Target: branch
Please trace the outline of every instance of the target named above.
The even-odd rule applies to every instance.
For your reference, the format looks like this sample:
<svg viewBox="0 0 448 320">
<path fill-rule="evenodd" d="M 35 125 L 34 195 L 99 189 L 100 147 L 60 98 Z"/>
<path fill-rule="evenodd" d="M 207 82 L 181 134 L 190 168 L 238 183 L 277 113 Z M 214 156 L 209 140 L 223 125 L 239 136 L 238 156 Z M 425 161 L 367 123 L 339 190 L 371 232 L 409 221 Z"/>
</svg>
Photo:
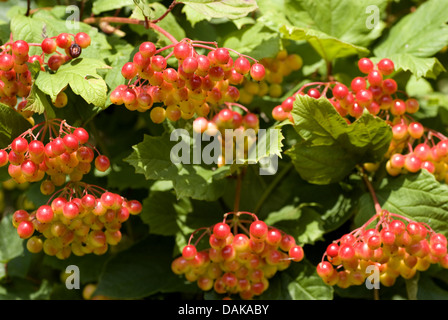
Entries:
<svg viewBox="0 0 448 320">
<path fill-rule="evenodd" d="M 166 37 L 173 43 L 178 43 L 178 41 L 175 37 L 165 30 L 159 26 L 151 22 L 147 23 L 147 21 L 132 18 L 120 17 L 90 17 L 83 20 L 84 23 L 89 24 L 98 24 L 104 22 L 112 23 L 127 24 L 133 24 L 146 26 L 162 34 Z"/>
</svg>

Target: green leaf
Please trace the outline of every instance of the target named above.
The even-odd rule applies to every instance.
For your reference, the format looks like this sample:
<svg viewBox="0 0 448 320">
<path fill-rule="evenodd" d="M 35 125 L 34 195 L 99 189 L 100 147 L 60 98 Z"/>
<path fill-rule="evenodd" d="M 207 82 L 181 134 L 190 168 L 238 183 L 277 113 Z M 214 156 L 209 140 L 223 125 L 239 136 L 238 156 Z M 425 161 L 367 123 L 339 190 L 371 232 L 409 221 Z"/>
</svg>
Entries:
<svg viewBox="0 0 448 320">
<path fill-rule="evenodd" d="M 34 113 L 41 114 L 46 112 L 48 118 L 50 119 L 55 118 L 55 114 L 53 108 L 49 102 L 46 95 L 35 85 L 32 85 L 30 93 L 27 99 L 27 104 L 25 110 L 33 111 Z"/>
<path fill-rule="evenodd" d="M 431 0 L 424 3 L 420 6 L 412 13 L 405 16 L 396 24 L 391 29 L 385 40 L 376 47 L 374 51 L 375 55 L 380 58 L 391 58 L 397 69 L 409 70 L 418 77 L 426 77 L 435 78 L 440 72 L 446 70 L 436 58 L 429 58 L 438 52 L 448 44 L 448 28 L 447 24 L 448 8 L 444 0 Z"/>
<path fill-rule="evenodd" d="M 266 224 L 274 226 L 293 236 L 299 244 L 312 244 L 321 239 L 325 232 L 324 227 L 324 223 L 319 214 L 313 208 L 304 204 L 297 207 L 291 206 L 289 205 L 276 212 L 270 213 L 265 220 Z"/>
<path fill-rule="evenodd" d="M 292 159 L 295 167 L 303 179 L 315 184 L 326 184 L 340 181 L 350 174 L 357 164 L 368 162 L 375 162 L 381 160 L 389 145 L 392 135 L 390 126 L 386 122 L 367 113 L 363 114 L 359 119 L 349 125 L 337 112 L 326 98 L 315 99 L 305 96 L 297 96 L 292 113 L 295 122 L 294 127 L 302 139 L 286 152 Z"/>
<path fill-rule="evenodd" d="M 260 296 L 260 299 L 265 300 L 331 300 L 333 297 L 333 288 L 325 284 L 315 271 L 315 266 L 306 260 L 296 263 L 292 262 L 289 268 L 284 271 L 279 273 L 270 281 L 270 285 L 268 290 Z"/>
<path fill-rule="evenodd" d="M 366 48 L 349 43 L 328 35 L 318 30 L 303 28 L 283 26 L 280 30 L 283 34 L 285 38 L 293 40 L 307 40 L 310 44 L 325 61 L 330 62 L 337 58 L 341 58 L 357 54 L 358 55 L 367 55 L 370 51 Z"/>
<path fill-rule="evenodd" d="M 170 192 L 153 192 L 143 201 L 143 210 L 141 214 L 141 218 L 143 222 L 149 225 L 151 234 L 163 235 L 164 236 L 174 235 L 180 230 L 179 225 L 184 223 L 184 221 L 178 221 L 184 216 L 191 212 L 191 204 L 189 199 L 184 198 L 176 199 L 176 196 Z"/>
<path fill-rule="evenodd" d="M 427 224 L 436 231 L 448 236 L 448 186 L 437 181 L 433 175 L 423 170 L 416 174 L 407 174 L 396 177 L 389 177 L 382 182 L 380 186 L 376 188 L 375 192 L 382 208 L 392 213 L 395 213 L 419 222 L 423 222 Z M 375 213 L 373 203 L 369 194 L 364 194 L 360 199 L 358 213 L 355 220 L 355 224 L 359 226 L 366 222 Z"/>
<path fill-rule="evenodd" d="M 185 31 L 179 24 L 174 16 L 170 11 L 163 19 L 156 24 L 169 33 L 178 40 L 184 39 L 186 36 Z M 146 7 L 152 11 L 152 15 L 155 19 L 161 16 L 166 12 L 167 8 L 160 3 L 155 3 L 147 4 Z M 141 35 L 148 34 L 154 34 L 154 29 L 145 29 L 143 25 L 136 26 L 134 25 L 130 27 Z M 137 8 L 132 12 L 131 18 L 139 19 L 140 20 L 144 20 L 144 16 L 141 9 Z M 159 35 L 164 39 L 167 38 L 162 34 Z M 165 41 L 171 44 L 170 39 Z"/>
<path fill-rule="evenodd" d="M 225 47 L 231 48 L 241 53 L 249 55 L 256 59 L 260 59 L 267 57 L 275 56 L 279 50 L 280 44 L 280 38 L 277 32 L 273 32 L 261 23 L 255 23 L 255 24 L 246 28 L 233 32 L 226 36 L 223 45 Z"/>
<path fill-rule="evenodd" d="M 378 38 L 381 34 L 384 24 L 380 19 L 380 15 L 384 10 L 387 4 L 387 0 L 378 0 L 374 1 L 366 0 L 346 0 L 336 1 L 326 0 L 322 1 L 305 0 L 285 1 L 284 6 L 278 5 L 273 13 L 267 6 L 263 6 L 263 12 L 274 18 L 280 31 L 286 38 L 294 40 L 307 40 L 317 52 L 325 61 L 330 62 L 337 58 L 341 58 L 353 55 L 365 55 L 370 52 L 366 47 L 374 40 Z M 369 8 L 375 8 L 378 14 L 376 22 L 372 28 L 368 23 L 370 20 L 372 13 L 365 10 Z M 276 17 L 281 15 L 278 11 L 283 12 L 283 14 L 290 22 L 285 24 L 283 19 Z"/>
<path fill-rule="evenodd" d="M 0 148 L 4 148 L 8 146 L 12 141 L 14 139 L 31 127 L 30 123 L 19 113 L 10 107 L 0 103 Z"/>
<path fill-rule="evenodd" d="M 91 38 L 91 45 L 87 48 L 82 50 L 82 58 L 107 58 L 108 52 L 111 48 L 107 41 L 105 34 L 98 31 L 98 29 L 84 23 L 76 21 L 77 25 L 73 26 L 73 23 L 69 23 L 69 20 L 64 17 L 58 16 L 61 11 L 65 15 L 67 6 L 56 6 L 49 10 L 39 10 L 30 17 L 22 15 L 15 15 L 11 20 L 11 32 L 14 38 L 24 40 L 30 43 L 41 43 L 45 37 L 49 37 L 56 36 L 62 32 L 73 33 L 73 27 L 75 27 L 77 32 L 86 32 Z M 29 55 L 38 54 L 42 53 L 39 47 L 31 46 L 30 48 Z"/>
<path fill-rule="evenodd" d="M 154 19 L 155 16 L 153 11 L 152 9 L 145 1 L 141 0 L 134 0 L 135 5 L 141 10 L 142 15 L 146 17 L 150 20 Z"/>
<path fill-rule="evenodd" d="M 23 252 L 23 240 L 18 236 L 17 231 L 12 224 L 12 215 L 7 215 L 1 219 L 0 224 L 0 263 L 6 263 L 16 257 L 20 256 Z"/>
<path fill-rule="evenodd" d="M 171 180 L 178 198 L 183 197 L 190 197 L 194 199 L 211 201 L 218 199 L 224 192 L 228 181 L 224 179 L 229 173 L 229 169 L 224 166 L 218 169 L 206 168 L 199 165 L 183 163 L 174 163 L 171 157 L 171 152 L 178 142 L 170 140 L 170 136 L 166 134 L 159 137 L 154 137 L 145 135 L 143 142 L 133 146 L 133 153 L 124 160 L 135 168 L 137 173 L 144 174 L 147 180 Z"/>
<path fill-rule="evenodd" d="M 180 287 L 188 290 L 188 286 L 183 286 L 184 280 L 174 274 L 171 270 L 172 255 L 174 242 L 172 237 L 148 236 L 148 237 L 124 251 L 118 253 L 107 262 L 100 277 L 97 289 L 94 294 L 104 295 L 112 298 L 123 299 L 137 299 L 146 297 L 159 292 L 166 292 L 179 291 Z M 197 286 L 194 284 L 189 286 L 196 290 Z"/>
<path fill-rule="evenodd" d="M 120 0 L 116 1 L 102 0 L 98 0 L 93 2 L 92 11 L 93 14 L 97 15 L 103 12 L 109 11 L 122 8 L 126 6 L 133 6 L 135 1 L 131 0 Z"/>
<path fill-rule="evenodd" d="M 388 57 L 393 61 L 397 71 L 401 70 L 405 71 L 409 71 L 418 78 L 431 78 L 435 79 L 439 74 L 446 71 L 445 67 L 441 63 L 437 58 L 431 57 L 425 58 L 406 53 L 394 53 Z"/>
<path fill-rule="evenodd" d="M 241 18 L 247 16 L 251 12 L 255 11 L 258 7 L 255 0 L 247 0 L 243 1 L 235 0 L 223 0 L 219 1 L 211 0 L 184 0 L 179 2 L 182 3 L 203 15 L 212 18 L 227 18 L 231 20 Z"/>
<path fill-rule="evenodd" d="M 390 32 L 384 41 L 374 49 L 375 56 L 382 57 L 386 57 L 395 54 L 403 53 L 404 54 L 410 54 L 417 57 L 430 57 L 442 49 L 448 42 L 448 25 L 446 24 L 448 20 L 448 7 L 444 0 L 430 0 L 425 2 L 420 6 L 414 12 L 404 16 L 400 21 L 391 28 Z"/>
<path fill-rule="evenodd" d="M 107 97 L 107 86 L 103 78 L 98 75 L 97 69 L 106 68 L 107 66 L 102 61 L 89 58 L 77 58 L 61 66 L 56 73 L 52 74 L 48 73 L 39 73 L 35 83 L 39 88 L 40 90 L 49 95 L 52 101 L 55 101 L 57 95 L 69 85 L 74 93 L 81 96 L 86 102 L 95 106 L 104 107 Z"/>
<path fill-rule="evenodd" d="M 0 287 L 0 300 L 45 300 L 49 299 L 52 289 L 52 285 L 47 279 L 43 279 L 42 282 L 37 285 L 32 281 L 19 278 L 13 278 L 7 283 L 1 286 Z"/>
</svg>

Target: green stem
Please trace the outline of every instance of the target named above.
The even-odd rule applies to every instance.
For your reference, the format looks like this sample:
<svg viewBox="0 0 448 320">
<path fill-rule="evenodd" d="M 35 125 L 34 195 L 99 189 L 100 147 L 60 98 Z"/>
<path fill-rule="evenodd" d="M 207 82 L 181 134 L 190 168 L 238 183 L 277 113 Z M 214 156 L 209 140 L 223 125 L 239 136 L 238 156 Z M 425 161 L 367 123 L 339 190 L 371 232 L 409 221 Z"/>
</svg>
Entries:
<svg viewBox="0 0 448 320">
<path fill-rule="evenodd" d="M 257 214 L 266 200 L 274 189 L 280 182 L 293 166 L 293 164 L 292 163 L 288 163 L 283 169 L 275 178 L 261 196 L 260 199 L 255 207 L 253 211 L 254 214 Z"/>
</svg>

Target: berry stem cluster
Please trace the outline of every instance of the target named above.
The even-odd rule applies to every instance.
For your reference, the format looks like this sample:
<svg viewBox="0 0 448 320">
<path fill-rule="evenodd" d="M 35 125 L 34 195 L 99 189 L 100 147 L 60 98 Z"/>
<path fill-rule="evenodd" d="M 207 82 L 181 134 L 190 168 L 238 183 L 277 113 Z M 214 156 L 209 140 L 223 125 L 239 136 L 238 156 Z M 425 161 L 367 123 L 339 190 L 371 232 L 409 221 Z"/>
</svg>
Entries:
<svg viewBox="0 0 448 320">
<path fill-rule="evenodd" d="M 173 273 L 184 276 L 189 282 L 196 282 L 200 290 L 207 291 L 212 289 L 219 294 L 224 294 L 228 295 L 237 294 L 243 299 L 250 299 L 261 294 L 269 288 L 269 281 L 276 273 L 289 267 L 291 261 L 298 262 L 304 258 L 304 253 L 302 247 L 298 245 L 293 237 L 276 228 L 268 226 L 254 214 L 250 212 L 239 211 L 224 214 L 223 220 L 210 227 L 196 229 L 190 237 L 188 243 L 182 250 L 182 255 L 174 260 L 171 265 Z M 208 236 L 209 248 L 204 250 L 198 251 L 197 247 L 205 236 Z M 195 242 L 192 241 L 198 233 Z"/>
</svg>

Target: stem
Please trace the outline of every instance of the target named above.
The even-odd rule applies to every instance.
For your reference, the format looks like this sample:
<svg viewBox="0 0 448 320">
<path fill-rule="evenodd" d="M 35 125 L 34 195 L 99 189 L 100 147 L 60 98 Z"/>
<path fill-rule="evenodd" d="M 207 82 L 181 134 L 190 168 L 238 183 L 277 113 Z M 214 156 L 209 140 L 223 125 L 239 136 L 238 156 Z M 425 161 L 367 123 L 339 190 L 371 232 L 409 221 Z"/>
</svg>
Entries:
<svg viewBox="0 0 448 320">
<path fill-rule="evenodd" d="M 237 178 L 235 194 L 234 205 L 234 212 L 238 212 L 239 210 L 240 201 L 241 193 L 242 180 L 243 176 L 245 173 L 245 169 L 244 167 L 240 173 L 238 173 Z"/>
<path fill-rule="evenodd" d="M 368 177 L 364 172 L 362 175 L 365 184 L 368 189 L 374 203 L 375 209 L 377 214 L 381 214 L 382 210 L 381 205 L 380 205 L 374 189 Z"/>
<path fill-rule="evenodd" d="M 31 1 L 29 0 L 27 0 L 27 10 L 25 16 L 27 16 L 27 18 L 30 14 L 31 5 Z"/>
<path fill-rule="evenodd" d="M 167 9 L 164 14 L 163 14 L 158 18 L 154 20 L 152 20 L 149 22 L 154 24 L 160 21 L 166 17 L 173 9 L 179 2 L 175 1 L 173 1 L 169 7 Z"/>
<path fill-rule="evenodd" d="M 170 40 L 174 44 L 178 43 L 177 39 L 172 35 L 168 32 L 159 26 L 151 22 L 150 21 L 148 25 L 146 21 L 137 19 L 121 17 L 90 17 L 83 20 L 83 22 L 87 24 L 91 24 L 105 22 L 114 23 L 129 24 L 133 24 L 146 26 L 157 31 L 162 34 Z"/>
</svg>

